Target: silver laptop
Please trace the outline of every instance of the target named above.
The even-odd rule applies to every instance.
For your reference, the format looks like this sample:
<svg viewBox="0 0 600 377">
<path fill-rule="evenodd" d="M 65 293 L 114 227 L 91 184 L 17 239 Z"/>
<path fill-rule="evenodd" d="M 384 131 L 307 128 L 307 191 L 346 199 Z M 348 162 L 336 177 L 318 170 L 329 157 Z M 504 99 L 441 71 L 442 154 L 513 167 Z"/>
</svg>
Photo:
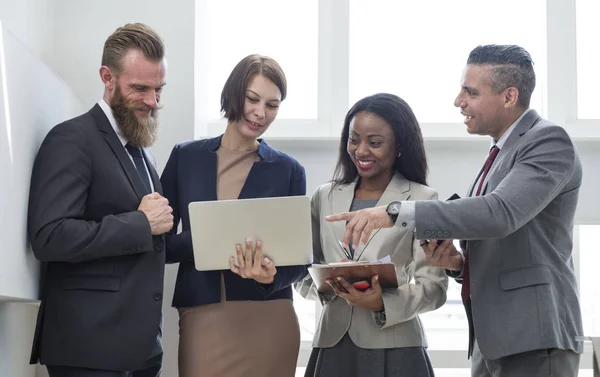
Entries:
<svg viewBox="0 0 600 377">
<path fill-rule="evenodd" d="M 189 205 L 190 222 L 195 265 L 196 269 L 200 271 L 229 269 L 229 258 L 236 255 L 236 244 L 240 243 L 245 250 L 245 238 L 251 238 L 254 242 L 259 238 L 263 244 L 263 254 L 271 259 L 276 266 L 307 265 L 312 263 L 312 237 L 310 199 L 306 196 L 192 202 Z"/>
</svg>

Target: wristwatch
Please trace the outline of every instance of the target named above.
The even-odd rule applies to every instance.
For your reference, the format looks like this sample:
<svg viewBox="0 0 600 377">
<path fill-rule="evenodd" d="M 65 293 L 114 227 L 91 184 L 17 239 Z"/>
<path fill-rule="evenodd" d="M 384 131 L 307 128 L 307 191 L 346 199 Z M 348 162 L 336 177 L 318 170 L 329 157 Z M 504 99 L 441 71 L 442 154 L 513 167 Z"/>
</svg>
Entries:
<svg viewBox="0 0 600 377">
<path fill-rule="evenodd" d="M 401 203 L 400 201 L 394 201 L 390 203 L 389 203 L 386 210 L 392 221 L 395 224 L 396 221 L 400 211 Z"/>
</svg>

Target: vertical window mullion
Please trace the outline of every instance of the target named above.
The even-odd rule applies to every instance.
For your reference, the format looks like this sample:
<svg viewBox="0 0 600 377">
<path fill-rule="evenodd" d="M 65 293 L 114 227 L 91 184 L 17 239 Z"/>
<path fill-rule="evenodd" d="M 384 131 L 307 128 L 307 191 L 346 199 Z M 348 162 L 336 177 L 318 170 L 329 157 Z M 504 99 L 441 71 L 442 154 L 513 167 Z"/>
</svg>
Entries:
<svg viewBox="0 0 600 377">
<path fill-rule="evenodd" d="M 319 5 L 319 42 L 318 103 L 318 115 L 320 123 L 328 127 L 330 131 L 329 136 L 338 137 L 345 114 L 348 110 L 349 82 L 349 0 L 320 0 Z"/>
</svg>

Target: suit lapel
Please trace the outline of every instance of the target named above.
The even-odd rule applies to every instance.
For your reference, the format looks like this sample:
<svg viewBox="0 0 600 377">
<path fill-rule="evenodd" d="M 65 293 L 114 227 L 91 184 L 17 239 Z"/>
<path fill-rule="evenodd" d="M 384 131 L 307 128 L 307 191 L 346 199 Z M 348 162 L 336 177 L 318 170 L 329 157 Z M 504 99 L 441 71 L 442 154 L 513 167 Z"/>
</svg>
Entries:
<svg viewBox="0 0 600 377">
<path fill-rule="evenodd" d="M 190 182 L 194 182 L 189 191 L 191 201 L 217 201 L 217 158 L 216 147 L 208 147 L 211 149 L 202 149 L 196 158 L 196 154 L 189 156 L 197 161 L 189 160 L 191 166 L 191 171 L 196 171 L 190 178 Z"/>
<path fill-rule="evenodd" d="M 376 206 L 386 205 L 393 201 L 401 201 L 410 199 L 410 182 L 396 172 L 386 189 L 377 203 Z M 356 181 L 350 184 L 336 187 L 331 193 L 331 214 L 335 214 L 349 211 L 353 200 L 356 186 Z M 376 228 L 371 234 L 367 242 L 363 244 L 359 244 L 358 248 L 354 252 L 353 260 L 359 260 L 372 240 L 381 230 Z M 342 240 L 345 230 L 345 222 L 339 221 L 331 224 L 334 240 Z M 340 247 L 338 252 L 342 259 L 345 257 Z"/>
<path fill-rule="evenodd" d="M 258 139 L 259 143 L 259 147 L 257 153 L 260 160 L 254 162 L 243 185 L 239 195 L 239 199 L 262 197 L 267 193 L 273 192 L 273 179 L 272 175 L 278 170 L 275 167 L 277 163 L 279 152 L 277 152 L 268 145 L 266 141 L 262 139 Z M 280 179 L 278 177 L 274 179 Z"/>
<path fill-rule="evenodd" d="M 356 185 L 356 181 L 349 184 L 336 186 L 329 194 L 331 197 L 331 203 L 330 214 L 336 214 L 349 211 L 354 197 L 354 193 Z M 343 239 L 345 231 L 346 222 L 343 221 L 331 222 L 330 225 L 333 236 L 337 243 Z M 340 260 L 347 257 L 339 245 L 335 248 Z"/>
<path fill-rule="evenodd" d="M 274 172 L 271 166 L 274 162 L 261 160 L 254 162 L 243 185 L 239 195 L 240 199 L 260 197 L 264 195 L 263 193 L 269 191 L 268 189 L 272 182 L 272 178 L 268 176 Z"/>
<path fill-rule="evenodd" d="M 142 180 L 134 166 L 127 152 L 123 146 L 103 111 L 97 103 L 90 111 L 90 113 L 96 122 L 99 129 L 105 134 L 104 136 L 105 140 L 108 144 L 117 158 L 126 174 L 131 185 L 140 200 L 146 193 L 146 189 Z"/>
<path fill-rule="evenodd" d="M 519 139 L 541 119 L 541 118 L 536 111 L 532 109 L 522 118 L 508 137 L 506 141 L 503 145 L 489 171 L 485 178 L 481 192 L 481 196 L 487 192 L 488 180 L 493 173 L 497 171 L 498 167 L 502 165 L 502 161 L 516 146 Z"/>
<path fill-rule="evenodd" d="M 388 205 L 391 201 L 404 201 L 410 199 L 410 182 L 397 172 L 395 174 L 377 203 L 376 206 Z M 382 229 L 377 229 L 372 232 L 367 242 L 358 246 L 354 253 L 354 260 L 359 260 L 373 239 Z"/>
<path fill-rule="evenodd" d="M 472 182 L 468 191 L 467 196 L 469 197 L 473 196 L 473 192 L 475 191 L 476 184 L 478 183 L 480 178 L 482 174 L 484 169 L 485 161 L 484 162 L 474 181 Z"/>
</svg>

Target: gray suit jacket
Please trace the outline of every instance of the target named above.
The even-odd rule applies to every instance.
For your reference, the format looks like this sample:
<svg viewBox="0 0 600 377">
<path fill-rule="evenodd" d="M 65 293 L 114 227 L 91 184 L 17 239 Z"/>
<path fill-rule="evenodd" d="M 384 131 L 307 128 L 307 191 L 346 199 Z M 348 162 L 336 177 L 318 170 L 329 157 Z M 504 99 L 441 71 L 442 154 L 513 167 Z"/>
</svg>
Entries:
<svg viewBox="0 0 600 377">
<path fill-rule="evenodd" d="M 542 119 L 533 109 L 518 123 L 502 148 L 485 180 L 481 196 L 447 202 L 429 201 L 417 202 L 415 210 L 417 235 L 418 239 L 449 238 L 469 240 L 470 286 L 473 325 L 479 347 L 486 358 L 493 359 L 534 350 L 554 348 L 567 349 L 582 352 L 580 343 L 575 342 L 575 336 L 583 334 L 577 284 L 572 259 L 574 217 L 582 178 L 582 166 L 571 140 L 563 128 Z"/>
<path fill-rule="evenodd" d="M 363 348 L 390 348 L 420 346 L 427 346 L 426 338 L 417 315 L 440 307 L 445 302 L 448 279 L 443 269 L 433 267 L 426 259 L 413 232 L 399 228 L 375 230 L 366 244 L 362 244 L 355 250 L 354 259 L 365 261 L 377 260 L 389 255 L 396 268 L 400 288 L 383 290 L 383 298 L 387 322 L 382 326 L 377 323 L 374 312 L 367 309 L 349 306 L 344 299 L 336 296 L 330 301 L 323 302 L 324 307 L 316 332 L 313 345 L 317 347 L 331 347 L 337 344 L 347 332 L 355 344 Z M 349 210 L 353 199 L 356 183 L 331 188 L 331 184 L 322 185 L 317 189 L 312 198 L 313 250 L 315 263 L 338 262 L 345 257 L 338 243 L 344 236 L 345 222 L 330 223 L 325 220 L 325 216 Z M 407 180 L 397 173 L 391 181 L 379 201 L 379 205 L 396 200 L 424 200 L 437 198 L 437 194 L 433 189 Z M 319 299 L 315 287 L 309 274 L 304 281 L 296 284 L 296 288 L 304 298 Z"/>
</svg>

